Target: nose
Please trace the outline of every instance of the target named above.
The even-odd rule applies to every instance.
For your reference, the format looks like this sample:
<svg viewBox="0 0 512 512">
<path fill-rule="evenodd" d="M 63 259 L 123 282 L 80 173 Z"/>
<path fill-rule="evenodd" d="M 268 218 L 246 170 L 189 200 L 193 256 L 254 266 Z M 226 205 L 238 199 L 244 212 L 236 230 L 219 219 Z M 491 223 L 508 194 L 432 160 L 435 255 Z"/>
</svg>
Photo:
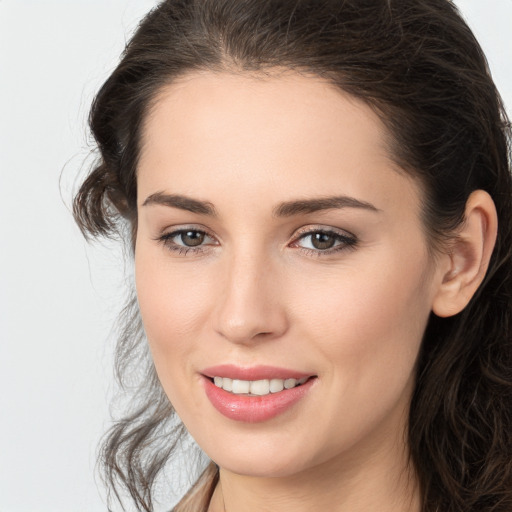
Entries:
<svg viewBox="0 0 512 512">
<path fill-rule="evenodd" d="M 268 259 L 253 254 L 248 256 L 238 255 L 233 255 L 226 267 L 222 281 L 222 289 L 217 306 L 215 318 L 215 330 L 223 337 L 233 343 L 242 344 L 251 344 L 261 340 L 268 340 L 277 338 L 283 335 L 288 328 L 288 322 L 285 305 L 281 299 L 282 291 L 278 284 L 280 280 L 278 274 Z"/>
</svg>

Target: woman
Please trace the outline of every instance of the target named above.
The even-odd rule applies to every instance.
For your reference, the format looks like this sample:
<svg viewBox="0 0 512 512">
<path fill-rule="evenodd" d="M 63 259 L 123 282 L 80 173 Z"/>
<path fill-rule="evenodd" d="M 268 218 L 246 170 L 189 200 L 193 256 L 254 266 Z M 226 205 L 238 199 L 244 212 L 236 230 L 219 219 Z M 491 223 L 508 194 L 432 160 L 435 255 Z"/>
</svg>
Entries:
<svg viewBox="0 0 512 512">
<path fill-rule="evenodd" d="M 139 509 L 151 511 L 154 479 L 173 454 L 184 425 L 213 462 L 175 509 L 212 512 L 345 510 L 388 511 L 508 511 L 512 509 L 511 241 L 512 186 L 507 149 L 508 124 L 480 47 L 452 4 L 446 0 L 299 1 L 166 0 L 144 19 L 117 67 L 98 94 L 90 116 L 101 157 L 75 198 L 75 216 L 84 233 L 96 236 L 126 233 L 134 253 L 137 298 L 128 305 L 118 349 L 118 370 L 133 379 L 133 365 L 150 349 L 152 361 L 136 380 L 138 402 L 134 409 L 114 426 L 104 444 L 103 456 L 107 479 L 116 495 L 125 486 Z"/>
</svg>

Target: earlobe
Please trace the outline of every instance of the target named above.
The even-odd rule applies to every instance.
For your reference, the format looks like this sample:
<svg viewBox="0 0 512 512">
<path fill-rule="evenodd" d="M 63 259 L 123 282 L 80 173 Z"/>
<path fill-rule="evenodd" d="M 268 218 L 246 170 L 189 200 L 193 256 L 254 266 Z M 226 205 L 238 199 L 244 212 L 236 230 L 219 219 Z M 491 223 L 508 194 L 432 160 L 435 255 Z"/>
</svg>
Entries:
<svg viewBox="0 0 512 512">
<path fill-rule="evenodd" d="M 466 306 L 484 279 L 495 243 L 497 234 L 497 215 L 494 203 L 489 194 L 482 190 L 476 190 L 470 196 L 466 204 L 464 224 L 455 236 L 449 253 L 444 256 L 446 262 L 433 303 L 432 310 L 437 316 L 444 317 L 452 316 L 462 311 Z"/>
</svg>

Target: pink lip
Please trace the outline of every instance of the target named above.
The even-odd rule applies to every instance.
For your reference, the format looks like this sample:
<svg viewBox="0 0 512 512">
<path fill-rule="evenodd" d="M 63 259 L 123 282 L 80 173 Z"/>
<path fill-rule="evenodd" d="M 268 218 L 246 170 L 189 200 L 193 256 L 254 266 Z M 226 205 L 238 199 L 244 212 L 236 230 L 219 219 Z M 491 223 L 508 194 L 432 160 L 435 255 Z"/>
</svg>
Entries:
<svg viewBox="0 0 512 512">
<path fill-rule="evenodd" d="M 303 398 L 310 390 L 317 379 L 313 376 L 292 370 L 265 366 L 261 366 L 249 368 L 242 368 L 229 365 L 222 365 L 203 370 L 203 381 L 206 395 L 216 410 L 229 419 L 242 422 L 253 423 L 267 421 L 283 413 Z M 219 376 L 244 380 L 258 380 L 276 378 L 282 379 L 312 377 L 302 385 L 276 393 L 272 393 L 263 396 L 236 395 L 216 386 L 211 379 L 215 376 Z"/>
<path fill-rule="evenodd" d="M 201 373 L 206 376 L 212 378 L 216 376 L 225 377 L 233 379 L 246 380 L 258 380 L 278 378 L 279 379 L 285 379 L 292 378 L 299 379 L 312 376 L 313 375 L 289 369 L 262 365 L 245 368 L 228 364 L 205 368 Z"/>
</svg>

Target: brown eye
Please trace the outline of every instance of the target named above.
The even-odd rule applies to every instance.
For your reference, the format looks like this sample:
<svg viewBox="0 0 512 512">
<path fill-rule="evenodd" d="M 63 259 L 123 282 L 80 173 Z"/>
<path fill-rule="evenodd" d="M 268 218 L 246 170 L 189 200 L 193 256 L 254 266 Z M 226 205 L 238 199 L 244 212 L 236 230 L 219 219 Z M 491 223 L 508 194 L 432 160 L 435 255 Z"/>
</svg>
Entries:
<svg viewBox="0 0 512 512">
<path fill-rule="evenodd" d="M 208 246 L 217 245 L 216 240 L 206 232 L 201 230 L 184 228 L 165 234 L 157 239 L 167 248 L 180 254 L 185 254 L 191 251 L 195 253 L 199 252 L 208 247 Z"/>
<path fill-rule="evenodd" d="M 355 247 L 357 243 L 357 239 L 353 235 L 327 230 L 312 230 L 303 234 L 291 245 L 301 247 L 307 251 L 314 252 L 318 255 L 325 254 L 330 254 L 336 251 Z"/>
<path fill-rule="evenodd" d="M 200 245 L 204 242 L 205 238 L 205 233 L 200 231 L 189 230 L 191 231 L 185 231 L 180 234 L 179 237 L 182 244 L 188 247 L 195 247 Z"/>
<path fill-rule="evenodd" d="M 324 250 L 332 248 L 336 244 L 336 237 L 328 233 L 317 232 L 319 233 L 314 233 L 310 235 L 311 237 L 311 243 L 314 248 L 320 250 Z"/>
</svg>

